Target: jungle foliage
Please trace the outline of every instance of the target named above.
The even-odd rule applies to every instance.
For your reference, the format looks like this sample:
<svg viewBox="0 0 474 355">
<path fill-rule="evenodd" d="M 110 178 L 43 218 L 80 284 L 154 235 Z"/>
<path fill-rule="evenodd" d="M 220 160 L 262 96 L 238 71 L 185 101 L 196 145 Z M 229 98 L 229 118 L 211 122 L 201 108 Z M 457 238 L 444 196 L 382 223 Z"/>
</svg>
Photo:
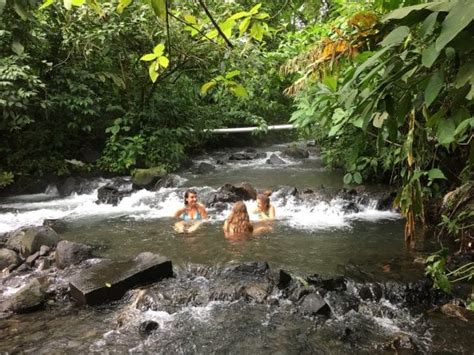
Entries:
<svg viewBox="0 0 474 355">
<path fill-rule="evenodd" d="M 408 240 L 413 238 L 416 218 L 424 219 L 423 202 L 429 198 L 472 178 L 473 148 L 472 144 L 474 77 L 473 66 L 474 2 L 459 0 L 426 3 L 400 8 L 383 17 L 371 8 L 352 8 L 327 23 L 322 36 L 285 66 L 283 70 L 288 73 L 299 72 L 303 74 L 285 92 L 294 96 L 297 107 L 290 121 L 318 137 L 326 162 L 331 165 L 343 167 L 346 172 L 344 183 L 360 183 L 365 180 L 387 180 L 401 187 L 395 203 L 408 218 L 405 233 Z M 314 26 L 309 30 L 321 32 L 321 26 Z"/>
<path fill-rule="evenodd" d="M 159 166 L 172 171 L 191 150 L 212 139 L 205 130 L 219 127 L 249 124 L 258 125 L 264 130 L 267 124 L 293 122 L 302 133 L 318 140 L 326 164 L 345 170 L 344 183 L 349 184 L 377 181 L 390 182 L 400 188 L 396 203 L 407 218 L 406 235 L 410 240 L 414 233 L 415 220 L 424 218 L 424 201 L 470 179 L 474 149 L 472 144 L 474 79 L 473 29 L 474 3 L 468 0 L 426 2 L 422 0 L 322 1 L 287 0 L 283 2 L 242 0 L 226 1 L 121 0 L 115 1 L 77 0 L 56 1 L 0 0 L 0 77 L 2 117 L 0 123 L 0 188 L 23 176 L 70 173 L 76 169 L 98 169 L 119 173 L 129 173 L 133 168 Z"/>
</svg>

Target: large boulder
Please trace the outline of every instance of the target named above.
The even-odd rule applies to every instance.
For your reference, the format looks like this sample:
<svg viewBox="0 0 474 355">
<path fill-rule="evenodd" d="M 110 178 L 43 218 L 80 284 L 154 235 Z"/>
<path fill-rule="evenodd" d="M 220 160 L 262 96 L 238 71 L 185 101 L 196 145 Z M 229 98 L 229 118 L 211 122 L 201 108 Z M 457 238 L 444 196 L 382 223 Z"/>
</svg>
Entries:
<svg viewBox="0 0 474 355">
<path fill-rule="evenodd" d="M 309 151 L 306 149 L 301 148 L 294 146 L 290 146 L 286 148 L 283 153 L 284 155 L 295 159 L 304 159 L 309 157 Z"/>
<path fill-rule="evenodd" d="M 10 249 L 9 249 L 4 248 L 0 249 L 0 271 L 7 267 L 11 265 L 16 266 L 20 264 L 21 260 L 16 252 Z"/>
<path fill-rule="evenodd" d="M 47 226 L 39 226 L 37 227 L 25 227 L 11 233 L 9 238 L 5 246 L 20 253 L 25 258 L 34 253 L 40 250 L 41 245 L 45 245 L 51 247 L 55 247 L 59 241 L 59 236 L 53 229 Z"/>
<path fill-rule="evenodd" d="M 196 171 L 197 174 L 207 174 L 215 170 L 215 166 L 211 164 L 205 162 L 201 162 L 198 167 Z"/>
<path fill-rule="evenodd" d="M 46 294 L 44 289 L 36 277 L 30 281 L 25 285 L 21 287 L 14 293 L 10 295 L 7 299 L 0 303 L 0 312 L 10 312 L 23 313 L 33 311 L 42 306 L 45 300 Z"/>
<path fill-rule="evenodd" d="M 159 167 L 155 167 L 147 169 L 135 169 L 135 170 L 132 176 L 132 180 L 134 187 L 139 188 L 153 189 L 157 182 L 161 179 L 166 175 L 166 171 L 163 167 L 157 166 Z"/>
<path fill-rule="evenodd" d="M 213 198 L 210 202 L 211 205 L 221 202 L 236 202 L 241 200 L 245 200 L 256 199 L 257 191 L 247 182 L 242 182 L 239 187 L 231 184 L 226 184 L 219 188 L 217 192 L 215 193 Z"/>
<path fill-rule="evenodd" d="M 61 269 L 68 267 L 68 266 L 78 264 L 87 259 L 91 258 L 92 254 L 92 247 L 82 244 L 64 240 L 59 242 L 56 248 L 55 258 L 57 267 Z"/>
<path fill-rule="evenodd" d="M 129 192 L 126 193 L 122 192 L 117 188 L 112 185 L 107 185 L 100 187 L 97 192 L 97 199 L 96 203 L 99 204 L 103 203 L 106 204 L 110 204 L 114 206 L 118 205 L 118 204 L 123 198 L 124 197 L 130 194 Z"/>
</svg>

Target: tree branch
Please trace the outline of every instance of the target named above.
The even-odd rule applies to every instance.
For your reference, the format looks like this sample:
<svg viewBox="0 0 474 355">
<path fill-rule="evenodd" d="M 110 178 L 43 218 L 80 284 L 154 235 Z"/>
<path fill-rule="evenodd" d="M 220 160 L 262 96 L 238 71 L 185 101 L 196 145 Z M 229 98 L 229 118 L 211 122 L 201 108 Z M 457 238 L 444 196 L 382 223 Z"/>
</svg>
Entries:
<svg viewBox="0 0 474 355">
<path fill-rule="evenodd" d="M 229 39 L 227 37 L 222 31 L 219 26 L 215 21 L 209 11 L 205 5 L 202 0 L 197 0 L 201 6 L 204 10 L 206 14 L 211 21 L 213 25 L 217 30 L 219 34 L 223 37 L 225 41 L 230 48 L 233 48 L 233 46 Z"/>
</svg>

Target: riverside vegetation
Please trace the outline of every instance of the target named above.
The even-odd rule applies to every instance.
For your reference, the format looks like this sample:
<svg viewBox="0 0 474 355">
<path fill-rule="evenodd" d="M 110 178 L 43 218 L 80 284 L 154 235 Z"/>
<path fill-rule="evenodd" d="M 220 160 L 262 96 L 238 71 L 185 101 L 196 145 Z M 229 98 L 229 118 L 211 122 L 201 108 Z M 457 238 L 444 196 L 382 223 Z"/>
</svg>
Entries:
<svg viewBox="0 0 474 355">
<path fill-rule="evenodd" d="M 408 244 L 412 243 L 418 223 L 434 226 L 439 239 L 447 236 L 458 243 L 459 251 L 472 255 L 473 205 L 472 169 L 474 150 L 472 142 L 474 79 L 474 2 L 467 0 L 426 2 L 421 0 L 372 0 L 364 3 L 338 0 L 302 1 L 206 1 L 177 2 L 170 0 L 99 2 L 92 0 L 47 1 L 0 0 L 0 79 L 2 116 L 0 122 L 0 187 L 6 191 L 13 186 L 26 186 L 34 178 L 60 176 L 95 171 L 125 174 L 137 168 L 156 167 L 172 172 L 193 151 L 214 140 L 206 130 L 226 126 L 251 124 L 260 126 L 263 132 L 269 124 L 293 122 L 302 136 L 317 139 L 326 165 L 345 170 L 344 183 L 382 182 L 396 185 L 399 192 L 394 204 L 406 218 L 405 236 Z M 471 280 L 473 276 L 472 262 L 447 270 L 447 256 L 443 251 L 427 260 L 427 271 L 441 288 L 448 292 L 452 281 Z"/>
</svg>

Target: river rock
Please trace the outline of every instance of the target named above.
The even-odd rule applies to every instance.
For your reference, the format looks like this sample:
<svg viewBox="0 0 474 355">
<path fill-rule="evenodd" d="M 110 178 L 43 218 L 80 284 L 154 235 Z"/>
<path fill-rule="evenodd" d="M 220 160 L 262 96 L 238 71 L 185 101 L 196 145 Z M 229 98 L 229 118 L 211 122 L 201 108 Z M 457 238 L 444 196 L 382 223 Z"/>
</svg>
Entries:
<svg viewBox="0 0 474 355">
<path fill-rule="evenodd" d="M 46 226 L 51 228 L 57 233 L 63 233 L 67 230 L 67 226 L 65 222 L 63 220 L 57 219 L 47 219 L 43 220 L 43 226 Z"/>
<path fill-rule="evenodd" d="M 78 264 L 92 256 L 92 247 L 82 244 L 64 240 L 59 242 L 56 249 L 55 258 L 57 267 L 61 269 L 68 267 L 68 266 Z"/>
<path fill-rule="evenodd" d="M 125 195 L 121 192 L 115 187 L 110 185 L 107 185 L 100 187 L 97 192 L 97 196 L 98 198 L 96 202 L 98 204 L 102 203 L 106 204 L 110 204 L 114 206 L 118 205 L 118 204 L 122 199 Z"/>
<path fill-rule="evenodd" d="M 309 151 L 306 149 L 301 148 L 294 146 L 290 146 L 286 148 L 283 153 L 284 155 L 295 159 L 304 159 L 309 157 Z"/>
<path fill-rule="evenodd" d="M 127 291 L 133 287 L 158 281 L 164 278 L 172 277 L 173 273 L 171 260 L 159 255 L 148 253 L 141 253 L 133 260 L 117 262 L 109 261 L 103 261 L 90 267 L 71 279 L 69 284 L 70 290 L 70 295 L 80 304 L 97 305 L 109 301 L 120 299 Z"/>
<path fill-rule="evenodd" d="M 266 283 L 255 283 L 245 286 L 245 291 L 244 291 L 247 297 L 247 299 L 253 300 L 258 303 L 263 303 L 267 297 L 271 292 L 272 288 L 270 284 Z"/>
<path fill-rule="evenodd" d="M 393 204 L 396 197 L 396 192 L 385 192 L 378 196 L 376 207 L 377 210 L 390 210 L 394 208 Z"/>
<path fill-rule="evenodd" d="M 255 151 L 251 151 L 249 152 L 244 152 L 232 153 L 228 158 L 228 160 L 240 161 L 245 160 L 251 160 L 264 158 L 266 157 L 266 153 L 259 153 Z"/>
<path fill-rule="evenodd" d="M 59 236 L 52 228 L 45 226 L 41 226 L 37 227 L 28 227 L 22 228 L 11 233 L 6 246 L 7 248 L 12 249 L 20 253 L 22 256 L 27 257 L 37 251 L 39 251 L 41 246 L 44 245 L 51 247 L 55 247 L 59 240 Z"/>
<path fill-rule="evenodd" d="M 93 187 L 88 180 L 80 177 L 67 177 L 66 179 L 57 184 L 58 193 L 62 196 L 69 196 L 74 193 L 82 194 L 92 192 Z"/>
<path fill-rule="evenodd" d="M 141 188 L 152 189 L 159 180 L 163 178 L 166 174 L 166 170 L 162 167 L 154 167 L 147 169 L 135 169 L 135 170 L 132 176 L 132 181 L 135 188 Z"/>
<path fill-rule="evenodd" d="M 219 202 L 236 202 L 241 200 L 245 200 L 256 199 L 257 192 L 248 182 L 244 182 L 239 186 L 235 186 L 230 184 L 226 184 L 219 188 L 218 191 L 214 194 L 212 199 L 209 204 L 213 205 Z"/>
<path fill-rule="evenodd" d="M 180 180 L 181 180 L 179 176 L 175 174 L 166 174 L 165 176 L 156 183 L 153 190 L 157 191 L 161 188 L 165 188 L 178 187 L 180 184 Z"/>
<path fill-rule="evenodd" d="M 157 322 L 150 320 L 146 320 L 139 325 L 139 334 L 143 337 L 147 337 L 155 330 L 159 328 L 159 324 Z"/>
<path fill-rule="evenodd" d="M 215 166 L 211 164 L 205 162 L 201 162 L 198 167 L 196 171 L 197 174 L 207 174 L 215 170 Z"/>
<path fill-rule="evenodd" d="M 45 300 L 46 295 L 44 290 L 38 279 L 34 278 L 25 285 L 19 288 L 16 292 L 12 294 L 4 301 L 0 305 L 0 312 L 10 312 L 23 313 L 33 311 L 40 307 Z"/>
<path fill-rule="evenodd" d="M 287 163 L 275 154 L 273 153 L 270 157 L 270 158 L 266 160 L 266 164 L 275 165 L 282 165 Z"/>
<path fill-rule="evenodd" d="M 16 266 L 20 264 L 21 260 L 16 252 L 10 249 L 9 249 L 4 248 L 0 249 L 0 271 L 9 266 L 12 265 Z"/>
<path fill-rule="evenodd" d="M 319 314 L 330 315 L 330 309 L 329 307 L 321 296 L 315 293 L 310 293 L 304 297 L 300 303 L 300 312 L 306 315 L 314 315 Z"/>
<path fill-rule="evenodd" d="M 34 262 L 38 259 L 39 255 L 39 251 L 36 252 L 30 255 L 26 258 L 25 263 L 30 266 L 33 266 Z"/>
</svg>

